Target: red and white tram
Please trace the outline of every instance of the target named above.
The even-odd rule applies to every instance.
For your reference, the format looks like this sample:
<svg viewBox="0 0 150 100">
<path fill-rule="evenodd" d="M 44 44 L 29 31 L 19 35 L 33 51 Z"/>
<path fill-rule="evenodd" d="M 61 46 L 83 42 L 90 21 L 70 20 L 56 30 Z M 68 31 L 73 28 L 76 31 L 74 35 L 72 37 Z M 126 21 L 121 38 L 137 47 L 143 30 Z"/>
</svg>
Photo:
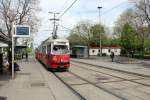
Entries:
<svg viewBox="0 0 150 100">
<path fill-rule="evenodd" d="M 64 39 L 51 39 L 49 38 L 43 42 L 42 43 L 36 51 L 35 54 L 36 52 L 35 58 L 36 56 L 36 59 L 40 61 L 49 69 L 55 70 L 58 69 L 68 69 L 70 66 L 70 55 L 69 44 L 68 40 Z"/>
</svg>

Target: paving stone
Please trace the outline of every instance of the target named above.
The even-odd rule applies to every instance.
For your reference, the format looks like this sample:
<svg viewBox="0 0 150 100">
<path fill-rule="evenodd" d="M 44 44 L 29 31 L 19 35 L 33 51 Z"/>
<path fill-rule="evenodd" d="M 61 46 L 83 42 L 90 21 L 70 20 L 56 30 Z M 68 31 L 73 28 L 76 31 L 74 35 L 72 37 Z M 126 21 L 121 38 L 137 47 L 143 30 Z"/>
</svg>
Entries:
<svg viewBox="0 0 150 100">
<path fill-rule="evenodd" d="M 150 85 L 150 79 L 142 79 L 140 80 L 134 80 L 137 82 L 144 83 L 142 84 Z"/>
<path fill-rule="evenodd" d="M 140 86 L 142 87 L 137 87 L 136 89 L 145 93 L 146 93 L 150 95 L 150 87 L 148 86 Z"/>
<path fill-rule="evenodd" d="M 88 100 L 122 100 L 120 99 L 119 98 L 112 95 L 106 92 L 95 87 L 91 85 L 87 84 L 87 85 L 78 86 L 74 86 L 72 87 L 76 90 Z"/>
</svg>

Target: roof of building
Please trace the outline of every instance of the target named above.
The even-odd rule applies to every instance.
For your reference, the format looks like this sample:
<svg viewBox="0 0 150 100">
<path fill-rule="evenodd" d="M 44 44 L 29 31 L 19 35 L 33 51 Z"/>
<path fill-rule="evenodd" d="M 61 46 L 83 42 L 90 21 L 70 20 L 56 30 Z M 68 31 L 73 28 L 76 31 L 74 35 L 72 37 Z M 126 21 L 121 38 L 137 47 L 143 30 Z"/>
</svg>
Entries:
<svg viewBox="0 0 150 100">
<path fill-rule="evenodd" d="M 121 47 L 119 46 L 104 46 L 101 48 L 106 49 L 121 49 Z M 101 47 L 90 47 L 90 49 L 99 49 Z"/>
<path fill-rule="evenodd" d="M 0 41 L 7 44 L 10 43 L 11 43 L 11 39 L 6 35 L 5 34 L 0 32 Z"/>
<path fill-rule="evenodd" d="M 74 45 L 74 46 L 71 47 L 86 47 L 88 46 L 78 45 Z"/>
<path fill-rule="evenodd" d="M 1 42 L 0 43 L 0 47 L 8 47 L 8 44 Z"/>
</svg>

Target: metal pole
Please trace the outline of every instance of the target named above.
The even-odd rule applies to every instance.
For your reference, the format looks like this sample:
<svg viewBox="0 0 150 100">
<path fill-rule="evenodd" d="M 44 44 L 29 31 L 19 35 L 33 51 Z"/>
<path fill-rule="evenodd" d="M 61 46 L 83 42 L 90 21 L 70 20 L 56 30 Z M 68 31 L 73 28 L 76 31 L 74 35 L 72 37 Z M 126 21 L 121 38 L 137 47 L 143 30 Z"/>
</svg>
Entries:
<svg viewBox="0 0 150 100">
<path fill-rule="evenodd" d="M 54 14 L 54 22 L 53 33 L 53 37 L 55 37 L 56 33 L 56 29 L 55 31 L 56 27 L 56 22 L 55 18 L 56 20 L 55 16 L 55 12 Z"/>
<path fill-rule="evenodd" d="M 12 36 L 12 79 L 14 79 L 14 23 L 12 21 L 12 28 L 11 32 Z"/>
<path fill-rule="evenodd" d="M 99 11 L 99 29 L 100 27 L 99 38 L 100 39 L 99 42 L 100 52 L 100 56 L 102 56 L 102 45 L 101 32 L 101 12 L 100 11 L 102 7 L 98 7 Z"/>
<path fill-rule="evenodd" d="M 54 22 L 53 31 L 52 37 L 55 38 L 56 38 L 57 35 L 56 30 L 57 32 L 56 27 L 56 21 L 59 21 L 59 19 L 56 19 L 56 14 L 58 14 L 60 13 L 48 12 L 54 14 L 54 18 L 49 20 L 54 20 L 53 24 Z"/>
</svg>

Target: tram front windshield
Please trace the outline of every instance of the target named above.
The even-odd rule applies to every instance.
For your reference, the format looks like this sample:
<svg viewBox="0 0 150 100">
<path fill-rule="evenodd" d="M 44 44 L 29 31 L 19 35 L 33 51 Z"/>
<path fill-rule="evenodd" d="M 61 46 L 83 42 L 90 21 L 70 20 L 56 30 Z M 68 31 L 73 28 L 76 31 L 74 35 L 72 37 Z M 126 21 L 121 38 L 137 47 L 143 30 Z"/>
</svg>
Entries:
<svg viewBox="0 0 150 100">
<path fill-rule="evenodd" d="M 64 54 L 69 53 L 69 49 L 67 45 L 54 45 L 52 51 L 53 54 Z"/>
</svg>

